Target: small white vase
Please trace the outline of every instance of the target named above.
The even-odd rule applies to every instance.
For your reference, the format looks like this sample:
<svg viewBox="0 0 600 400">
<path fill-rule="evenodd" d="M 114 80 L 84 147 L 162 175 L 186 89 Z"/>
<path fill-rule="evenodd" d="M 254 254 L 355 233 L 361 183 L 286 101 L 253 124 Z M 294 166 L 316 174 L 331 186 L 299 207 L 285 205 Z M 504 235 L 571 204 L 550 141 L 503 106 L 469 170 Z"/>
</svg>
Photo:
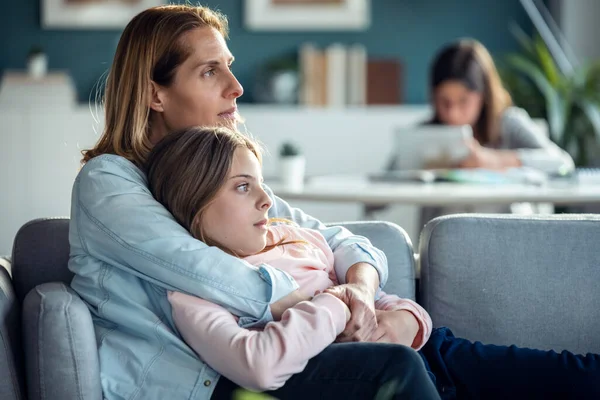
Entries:
<svg viewBox="0 0 600 400">
<path fill-rule="evenodd" d="M 27 68 L 29 76 L 35 79 L 40 79 L 44 77 L 47 73 L 48 65 L 48 59 L 46 54 L 37 54 L 29 57 L 27 64 Z"/>
<path fill-rule="evenodd" d="M 280 167 L 280 177 L 282 186 L 286 189 L 292 191 L 302 191 L 304 184 L 306 160 L 302 154 L 297 156 L 292 156 L 280 157 L 279 161 Z"/>
</svg>

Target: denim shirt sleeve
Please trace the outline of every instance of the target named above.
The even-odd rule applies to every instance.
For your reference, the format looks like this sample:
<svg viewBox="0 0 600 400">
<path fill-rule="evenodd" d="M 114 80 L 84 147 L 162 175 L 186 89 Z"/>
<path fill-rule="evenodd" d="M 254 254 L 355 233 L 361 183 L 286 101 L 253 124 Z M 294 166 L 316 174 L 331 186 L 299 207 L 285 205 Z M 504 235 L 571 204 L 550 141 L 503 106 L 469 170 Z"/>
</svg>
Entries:
<svg viewBox="0 0 600 400">
<path fill-rule="evenodd" d="M 69 240 L 78 240 L 82 251 L 90 256 L 169 290 L 182 292 L 197 296 L 220 305 L 244 319 L 247 326 L 272 320 L 269 305 L 298 288 L 297 284 L 291 276 L 282 271 L 265 264 L 255 267 L 245 261 L 227 254 L 216 247 L 210 247 L 192 237 L 150 193 L 144 173 L 127 160 L 117 156 L 105 155 L 90 160 L 80 172 L 74 184 L 72 202 L 72 219 L 76 224 L 77 237 Z"/>
<path fill-rule="evenodd" d="M 264 189 L 269 195 L 273 201 L 273 205 L 269 212 L 270 217 L 286 218 L 293 221 L 303 227 L 319 230 L 327 241 L 334 254 L 334 267 L 339 284 L 346 284 L 346 275 L 351 266 L 359 262 L 367 263 L 373 266 L 377 271 L 379 275 L 379 288 L 382 289 L 386 284 L 388 277 L 388 270 L 387 259 L 384 253 L 372 245 L 368 239 L 362 236 L 354 235 L 346 229 L 340 226 L 327 227 L 320 221 L 306 214 L 297 208 L 293 208 L 286 202 L 280 198 L 274 195 L 271 189 L 264 185 Z"/>
</svg>

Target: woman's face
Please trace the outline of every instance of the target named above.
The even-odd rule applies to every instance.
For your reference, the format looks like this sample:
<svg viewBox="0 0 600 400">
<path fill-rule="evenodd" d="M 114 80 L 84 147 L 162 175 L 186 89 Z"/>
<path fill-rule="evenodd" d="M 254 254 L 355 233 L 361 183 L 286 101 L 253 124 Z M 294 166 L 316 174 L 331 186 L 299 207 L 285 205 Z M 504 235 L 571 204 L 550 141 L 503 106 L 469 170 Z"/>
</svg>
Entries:
<svg viewBox="0 0 600 400">
<path fill-rule="evenodd" d="M 243 94 L 243 88 L 230 70 L 231 65 L 234 59 L 226 44 L 224 37 L 215 29 L 211 27 L 202 27 L 187 32 L 183 38 L 183 44 L 191 49 L 191 54 L 176 70 L 173 82 L 169 87 L 163 87 L 154 83 L 154 92 L 150 107 L 155 111 L 151 120 L 152 132 L 151 140 L 155 143 L 167 133 L 192 126 L 226 126 L 235 129 L 239 117 L 237 113 L 236 99 Z"/>
<path fill-rule="evenodd" d="M 239 148 L 235 150 L 233 161 L 225 183 L 220 189 L 215 198 L 206 209 L 201 222 L 204 233 L 206 237 L 231 250 L 241 257 L 255 254 L 263 250 L 267 243 L 267 225 L 268 211 L 272 205 L 272 201 L 262 187 L 262 168 L 257 158 L 248 148 Z"/>
<path fill-rule="evenodd" d="M 434 91 L 433 98 L 434 106 L 441 123 L 449 125 L 475 125 L 479 118 L 483 105 L 483 97 L 481 93 L 469 89 L 463 83 L 456 81 L 448 81 L 439 85 Z"/>
</svg>

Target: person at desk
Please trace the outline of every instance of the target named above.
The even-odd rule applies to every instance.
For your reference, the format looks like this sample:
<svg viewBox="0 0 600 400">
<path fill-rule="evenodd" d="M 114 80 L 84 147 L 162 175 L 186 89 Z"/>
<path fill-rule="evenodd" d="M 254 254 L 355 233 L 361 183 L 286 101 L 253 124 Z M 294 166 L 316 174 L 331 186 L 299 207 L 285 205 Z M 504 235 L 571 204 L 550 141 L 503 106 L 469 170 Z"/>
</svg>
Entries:
<svg viewBox="0 0 600 400">
<path fill-rule="evenodd" d="M 434 59 L 430 72 L 430 91 L 434 114 L 429 124 L 470 125 L 473 130 L 473 139 L 468 143 L 470 154 L 459 163 L 448 167 L 467 168 L 481 168 L 493 170 L 503 170 L 515 167 L 527 167 L 551 174 L 563 174 L 574 170 L 574 164 L 570 155 L 552 142 L 529 116 L 525 110 L 513 106 L 510 95 L 503 86 L 491 56 L 487 50 L 480 42 L 470 39 L 464 39 L 452 43 L 441 49 Z M 421 213 L 421 220 L 423 224 L 437 216 L 459 212 L 511 212 L 510 207 L 478 206 L 460 209 L 456 207 L 425 207 Z M 394 156 L 387 168 L 391 170 L 397 169 L 397 161 Z"/>
</svg>

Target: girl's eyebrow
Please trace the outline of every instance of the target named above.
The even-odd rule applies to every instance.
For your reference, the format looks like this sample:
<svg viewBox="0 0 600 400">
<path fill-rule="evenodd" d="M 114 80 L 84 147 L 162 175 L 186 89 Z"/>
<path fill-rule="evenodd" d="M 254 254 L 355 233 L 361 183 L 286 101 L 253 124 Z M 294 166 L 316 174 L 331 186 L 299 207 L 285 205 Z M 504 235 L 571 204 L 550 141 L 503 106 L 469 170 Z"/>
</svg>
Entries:
<svg viewBox="0 0 600 400">
<path fill-rule="evenodd" d="M 232 176 L 229 178 L 227 179 L 243 178 L 251 180 L 257 180 L 254 176 L 247 174 L 237 174 L 239 175 Z M 261 176 L 260 182 L 264 182 L 264 178 L 262 177 Z"/>
<path fill-rule="evenodd" d="M 255 179 L 252 175 L 244 174 L 240 174 L 231 177 L 228 179 L 242 178 L 251 179 Z"/>
</svg>

